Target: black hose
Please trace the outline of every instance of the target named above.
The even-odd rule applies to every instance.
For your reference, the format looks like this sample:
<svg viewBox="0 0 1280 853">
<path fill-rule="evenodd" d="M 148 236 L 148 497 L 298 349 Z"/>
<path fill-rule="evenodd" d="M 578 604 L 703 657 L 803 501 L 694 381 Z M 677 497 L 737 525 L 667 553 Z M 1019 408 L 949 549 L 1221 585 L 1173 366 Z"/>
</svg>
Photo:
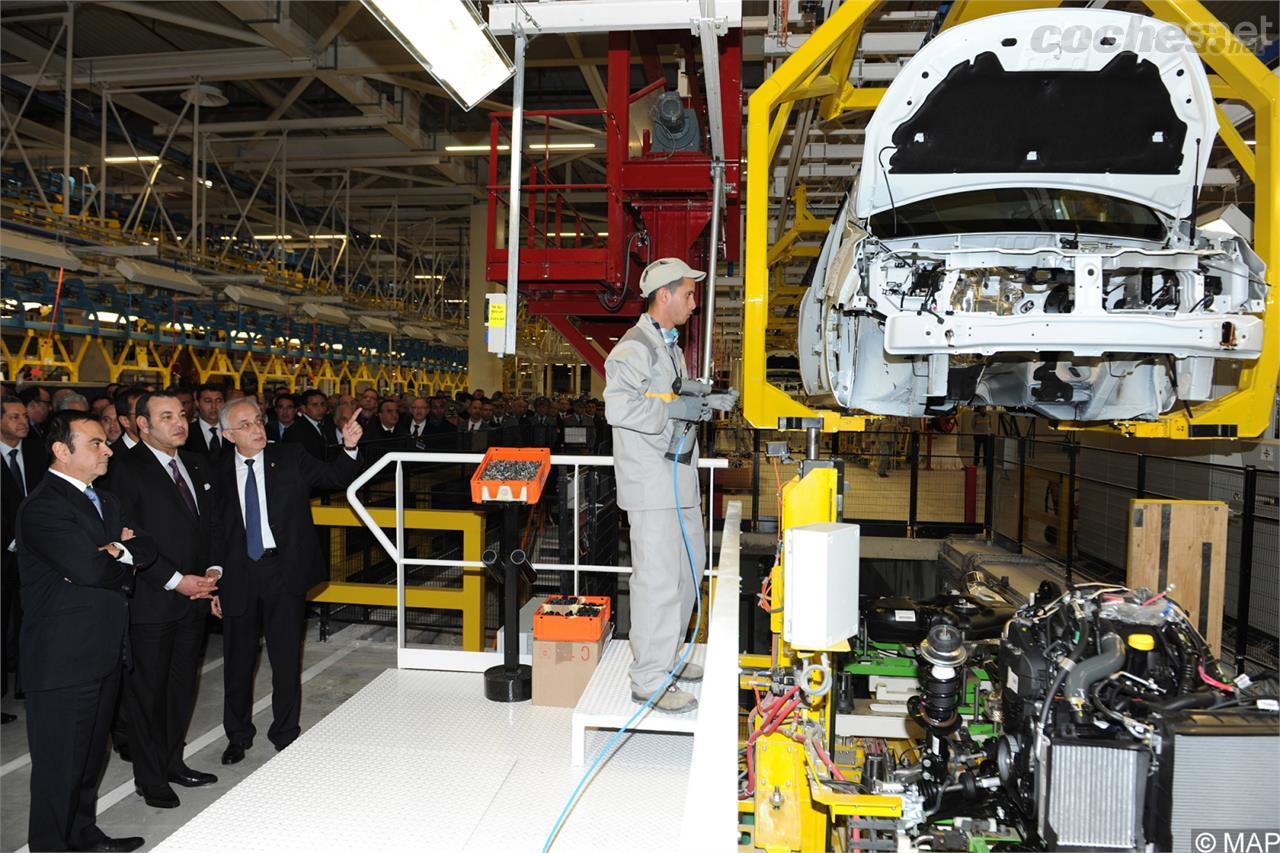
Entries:
<svg viewBox="0 0 1280 853">
<path fill-rule="evenodd" d="M 1046 729 L 1050 712 L 1055 700 L 1056 695 L 1066 678 L 1070 670 L 1079 660 L 1089 639 L 1090 633 L 1090 626 L 1087 618 L 1079 621 L 1079 632 L 1077 640 L 1065 659 L 1070 661 L 1070 665 L 1064 666 L 1060 663 L 1058 671 L 1045 697 L 1038 724 L 1037 733 L 1041 733 Z"/>
<path fill-rule="evenodd" d="M 1151 710 L 1161 713 L 1166 713 L 1193 708 L 1202 708 L 1211 706 L 1220 696 L 1212 691 L 1203 690 L 1184 694 L 1163 702 L 1148 702 L 1148 706 Z"/>
<path fill-rule="evenodd" d="M 1099 641 L 1099 654 L 1080 661 L 1068 673 L 1065 669 L 1065 694 L 1073 708 L 1073 715 L 1078 723 L 1085 723 L 1083 706 L 1087 689 L 1094 683 L 1118 671 L 1124 663 L 1124 641 L 1116 633 L 1106 633 Z"/>
</svg>

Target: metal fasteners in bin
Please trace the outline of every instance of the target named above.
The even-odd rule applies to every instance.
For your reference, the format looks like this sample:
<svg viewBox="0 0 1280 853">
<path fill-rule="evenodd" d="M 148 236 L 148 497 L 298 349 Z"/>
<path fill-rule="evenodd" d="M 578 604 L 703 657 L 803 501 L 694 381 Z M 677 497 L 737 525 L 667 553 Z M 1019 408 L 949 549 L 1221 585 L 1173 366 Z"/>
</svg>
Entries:
<svg viewBox="0 0 1280 853">
<path fill-rule="evenodd" d="M 540 467 L 537 462 L 508 460 L 497 459 L 489 463 L 482 472 L 481 479 L 485 481 L 529 481 L 535 479 Z"/>
<path fill-rule="evenodd" d="M 494 501 L 534 504 L 539 500 L 550 470 L 550 448 L 517 448 L 497 447 L 490 449 L 482 460 L 471 480 L 471 495 L 474 503 Z"/>
</svg>

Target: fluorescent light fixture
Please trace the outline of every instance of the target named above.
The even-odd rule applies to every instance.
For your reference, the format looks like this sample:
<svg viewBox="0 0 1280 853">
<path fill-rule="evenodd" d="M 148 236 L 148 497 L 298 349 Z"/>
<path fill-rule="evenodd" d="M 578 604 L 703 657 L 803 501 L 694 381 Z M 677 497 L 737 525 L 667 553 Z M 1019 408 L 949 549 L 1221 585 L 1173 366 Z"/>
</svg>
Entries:
<svg viewBox="0 0 1280 853">
<path fill-rule="evenodd" d="M 583 150 L 592 150 L 596 148 L 596 144 L 592 142 L 565 142 L 559 143 L 554 142 L 550 143 L 531 143 L 528 147 L 532 150 L 560 151 Z"/>
<path fill-rule="evenodd" d="M 586 232 L 568 231 L 566 232 L 551 232 L 548 236 L 562 237 L 608 237 L 608 231 L 596 232 Z"/>
<path fill-rule="evenodd" d="M 370 239 L 380 239 L 384 236 L 380 233 L 371 233 L 369 235 Z"/>
<path fill-rule="evenodd" d="M 96 311 L 95 315 L 99 323 L 115 324 L 129 320 L 114 312 L 104 311 Z"/>
<path fill-rule="evenodd" d="M 389 334 L 398 334 L 399 330 L 395 324 L 383 318 L 370 316 L 361 316 L 357 318 L 360 325 L 371 331 Z"/>
<path fill-rule="evenodd" d="M 347 240 L 347 234 L 329 234 L 319 233 L 310 235 L 310 240 Z"/>
<path fill-rule="evenodd" d="M 335 324 L 349 325 L 351 321 L 350 315 L 342 308 L 332 305 L 316 302 L 305 302 L 300 306 L 303 312 L 314 319 Z"/>
<path fill-rule="evenodd" d="M 448 299 L 442 300 L 448 304 L 466 304 L 469 300 L 462 298 L 456 299 Z"/>
<path fill-rule="evenodd" d="M 253 235 L 253 240 L 264 241 L 289 240 L 293 239 L 292 235 L 286 234 L 266 234 L 262 235 Z"/>
<path fill-rule="evenodd" d="M 427 4 L 419 0 L 362 0 L 363 4 L 405 48 L 450 94 L 464 109 L 471 110 L 514 74 L 514 66 L 489 30 L 473 4 L 468 0 L 433 0 Z"/>
<path fill-rule="evenodd" d="M 528 144 L 527 149 L 533 151 L 583 151 L 596 149 L 597 145 L 593 142 L 534 142 Z M 445 146 L 444 150 L 448 153 L 489 153 L 491 149 L 489 144 L 454 144 Z M 500 152 L 510 151 L 509 144 L 498 144 L 495 149 Z"/>
<path fill-rule="evenodd" d="M 444 280 L 445 276 L 432 274 L 414 274 L 414 280 L 427 280 L 440 281 Z"/>
<path fill-rule="evenodd" d="M 104 158 L 104 162 L 108 164 L 152 163 L 157 163 L 160 159 L 158 155 L 122 155 L 120 156 L 109 156 Z"/>
<path fill-rule="evenodd" d="M 456 144 L 452 145 L 446 145 L 444 151 L 451 153 L 488 153 L 491 149 L 490 145 L 486 144 Z M 510 151 L 510 146 L 506 144 L 500 144 L 496 146 L 496 151 Z"/>
<path fill-rule="evenodd" d="M 118 258 L 115 264 L 116 271 L 130 282 L 193 295 L 204 295 L 205 289 L 191 274 L 178 270 L 129 258 Z"/>
<path fill-rule="evenodd" d="M 280 294 L 267 290 L 239 285 L 226 286 L 223 292 L 230 300 L 240 305 L 282 312 L 288 310 L 288 301 Z"/>
<path fill-rule="evenodd" d="M 5 229 L 0 235 L 0 257 L 74 271 L 81 269 L 81 259 L 57 242 L 27 235 Z"/>
<path fill-rule="evenodd" d="M 1256 146 L 1257 143 L 1256 140 L 1245 140 L 1245 144 L 1249 146 Z"/>
</svg>

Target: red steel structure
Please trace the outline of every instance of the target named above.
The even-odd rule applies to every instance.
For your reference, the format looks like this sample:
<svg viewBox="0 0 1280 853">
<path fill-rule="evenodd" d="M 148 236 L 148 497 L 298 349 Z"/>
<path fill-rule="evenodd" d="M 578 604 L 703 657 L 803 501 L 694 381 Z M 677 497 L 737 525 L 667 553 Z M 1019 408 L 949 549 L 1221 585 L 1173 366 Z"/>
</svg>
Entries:
<svg viewBox="0 0 1280 853">
<path fill-rule="evenodd" d="M 518 278 L 521 303 L 531 315 L 544 317 L 600 375 L 612 341 L 625 332 L 642 310 L 638 287 L 639 275 L 648 260 L 669 256 L 681 257 L 697 269 L 707 269 L 712 245 L 710 230 L 713 188 L 706 97 L 691 66 L 686 106 L 693 109 L 700 123 L 702 151 L 664 153 L 652 152 L 644 103 L 670 86 L 657 52 L 660 43 L 681 45 L 690 65 L 698 53 L 688 31 L 636 33 L 645 85 L 632 91 L 632 32 L 614 32 L 609 35 L 607 109 L 525 111 L 525 138 L 535 150 L 543 138 L 541 157 L 529 157 L 521 186 L 522 206 Z M 735 264 L 740 256 L 742 90 L 741 29 L 733 29 L 717 40 L 725 153 L 725 209 L 722 217 L 721 258 Z M 488 195 L 487 279 L 506 284 L 508 245 L 498 228 L 505 225 L 511 186 L 499 182 L 503 146 L 509 143 L 510 112 L 491 113 Z M 551 127 L 569 124 L 602 126 L 606 150 L 604 182 L 555 182 Z M 682 336 L 692 375 L 700 371 L 701 308 L 687 325 Z M 606 210 L 607 229 L 598 228 L 599 217 L 585 218 L 581 207 Z"/>
</svg>

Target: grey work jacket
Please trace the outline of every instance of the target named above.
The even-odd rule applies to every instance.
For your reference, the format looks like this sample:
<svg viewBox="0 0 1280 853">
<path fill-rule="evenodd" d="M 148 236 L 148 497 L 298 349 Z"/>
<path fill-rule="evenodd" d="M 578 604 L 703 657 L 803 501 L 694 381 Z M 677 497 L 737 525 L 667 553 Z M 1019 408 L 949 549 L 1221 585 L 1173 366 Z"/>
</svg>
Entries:
<svg viewBox="0 0 1280 853">
<path fill-rule="evenodd" d="M 678 345 L 667 345 L 647 312 L 618 341 L 605 362 L 606 386 L 604 393 L 605 417 L 612 428 L 618 505 L 623 510 L 671 509 L 676 506 L 673 484 L 673 461 L 664 458 L 678 422 L 669 418 L 667 401 L 646 394 L 670 394 L 675 378 L 687 376 L 683 353 Z M 697 470 L 698 450 L 695 429 L 688 434 L 685 450 L 692 443 L 693 456 L 690 464 L 679 464 L 679 507 L 692 507 L 700 504 Z"/>
</svg>

